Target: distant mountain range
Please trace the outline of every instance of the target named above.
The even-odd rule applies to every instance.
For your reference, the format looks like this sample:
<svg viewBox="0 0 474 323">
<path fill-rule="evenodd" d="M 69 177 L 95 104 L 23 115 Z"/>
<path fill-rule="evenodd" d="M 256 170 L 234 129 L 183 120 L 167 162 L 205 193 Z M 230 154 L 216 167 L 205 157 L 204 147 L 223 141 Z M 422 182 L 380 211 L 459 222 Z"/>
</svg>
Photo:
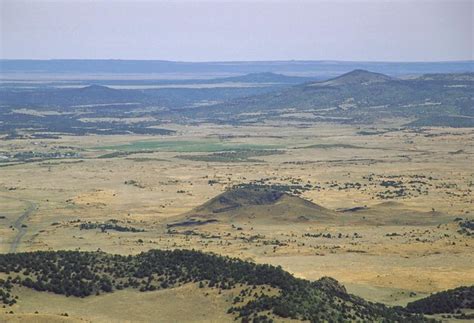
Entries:
<svg viewBox="0 0 474 323">
<path fill-rule="evenodd" d="M 360 62 L 338 61 L 271 61 L 197 62 L 178 62 L 158 60 L 33 60 L 0 60 L 0 74 L 24 73 L 37 74 L 86 74 L 163 74 L 213 75 L 229 75 L 268 72 L 321 77 L 326 78 L 333 77 L 357 69 L 364 69 L 395 76 L 400 75 L 434 73 L 451 73 L 474 72 L 474 61 L 432 62 Z"/>
<path fill-rule="evenodd" d="M 368 123 L 385 118 L 406 118 L 425 125 L 429 125 L 433 122 L 440 126 L 474 126 L 474 110 L 473 97 L 474 73 L 425 75 L 407 79 L 400 79 L 381 74 L 358 69 L 326 81 L 311 82 L 260 95 L 234 99 L 219 105 L 203 107 L 188 112 L 192 118 L 213 118 L 219 120 L 227 120 L 232 119 L 236 122 L 255 121 L 276 117 L 291 111 L 312 113 L 315 120 L 336 120 L 347 123 Z M 261 117 L 249 119 L 248 114 L 259 112 Z"/>
<path fill-rule="evenodd" d="M 373 124 L 381 120 L 396 119 L 411 127 L 441 126 L 458 127 L 474 127 L 474 73 L 440 73 L 401 78 L 360 69 L 356 69 L 343 75 L 317 82 L 311 78 L 290 76 L 269 72 L 206 80 L 194 81 L 187 87 L 146 88 L 112 88 L 98 84 L 87 85 L 77 88 L 61 88 L 49 86 L 32 87 L 14 83 L 0 88 L 0 121 L 0 133 L 12 134 L 21 129 L 48 131 L 79 134 L 90 133 L 130 133 L 151 134 L 156 133 L 155 126 L 162 126 L 164 122 L 197 123 L 201 122 L 241 124 L 258 123 L 274 120 L 303 123 L 312 122 L 327 122 L 349 124 Z M 90 118 L 111 118 L 146 117 L 148 121 L 133 124 L 133 127 L 108 123 L 86 122 L 82 119 L 85 113 Z M 56 111 L 56 114 L 39 115 L 17 111 L 26 108 L 41 111 Z"/>
</svg>

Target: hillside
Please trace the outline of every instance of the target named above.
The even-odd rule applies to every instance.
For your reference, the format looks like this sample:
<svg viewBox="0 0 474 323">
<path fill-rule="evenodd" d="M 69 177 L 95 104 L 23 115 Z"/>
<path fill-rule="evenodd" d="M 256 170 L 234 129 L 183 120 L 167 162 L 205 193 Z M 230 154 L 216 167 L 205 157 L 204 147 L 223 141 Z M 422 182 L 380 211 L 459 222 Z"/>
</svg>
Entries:
<svg viewBox="0 0 474 323">
<path fill-rule="evenodd" d="M 257 322 L 269 322 L 274 319 L 288 318 L 314 321 L 390 321 L 419 322 L 425 321 L 423 317 L 417 314 L 410 314 L 401 308 L 393 309 L 380 304 L 374 304 L 347 293 L 344 287 L 332 278 L 323 278 L 314 282 L 296 278 L 279 268 L 268 265 L 258 265 L 250 262 L 193 251 L 178 250 L 170 251 L 152 250 L 135 256 L 124 256 L 95 252 L 62 251 L 7 254 L 0 255 L 0 273 L 9 275 L 14 272 L 14 278 L 7 278 L 1 281 L 0 297 L 4 304 L 8 305 L 12 312 L 19 309 L 17 303 L 21 305 L 22 299 L 16 299 L 15 291 L 21 286 L 41 292 L 50 292 L 61 295 L 84 298 L 110 293 L 120 290 L 137 289 L 143 292 L 171 289 L 189 284 L 196 284 L 201 288 L 212 288 L 221 292 L 238 289 L 239 293 L 235 297 L 227 313 L 245 322 L 252 319 Z"/>
<path fill-rule="evenodd" d="M 374 83 L 385 82 L 389 81 L 394 79 L 386 75 L 379 73 L 370 72 L 365 70 L 357 69 L 332 79 L 326 81 L 313 83 L 308 86 L 339 86 L 362 85 L 369 85 Z"/>
<path fill-rule="evenodd" d="M 279 221 L 302 222 L 316 220 L 323 220 L 332 219 L 336 213 L 318 205 L 297 196 L 284 192 L 270 189 L 248 188 L 234 188 L 216 196 L 202 205 L 185 214 L 174 219 L 170 226 L 188 225 L 200 219 L 222 222 L 249 220 L 253 222 L 270 222 Z"/>
<path fill-rule="evenodd" d="M 358 218 L 363 217 L 365 223 L 373 225 L 388 225 L 401 226 L 405 225 L 416 226 L 424 226 L 429 225 L 433 226 L 452 222 L 452 217 L 444 213 L 436 211 L 430 210 L 423 211 L 412 209 L 403 203 L 399 202 L 390 201 L 377 204 L 370 207 L 358 207 L 350 209 L 337 210 L 351 218 Z"/>
<path fill-rule="evenodd" d="M 0 123 L 0 134 L 7 134 L 14 138 L 18 132 L 49 132 L 71 134 L 164 134 L 169 132 L 155 129 L 167 121 L 182 123 L 208 122 L 222 124 L 251 124 L 271 121 L 326 122 L 349 124 L 371 124 L 388 119 L 403 119 L 408 127 L 446 126 L 451 127 L 474 127 L 473 73 L 424 75 L 414 78 L 402 79 L 359 69 L 325 81 L 310 82 L 311 78 L 289 76 L 273 73 L 256 73 L 240 76 L 208 80 L 186 80 L 178 83 L 187 84 L 188 88 L 148 88 L 114 89 L 101 85 L 92 85 L 79 88 L 60 88 L 43 86 L 30 88 L 12 87 L 0 88 L 0 103 L 6 107 L 0 111 L 0 117 L 7 122 Z M 103 122 L 104 118 L 125 119 L 135 117 L 145 120 L 132 124 L 116 122 Z M 101 122 L 83 122 L 84 114 L 89 118 L 98 118 Z M 19 113 L 18 110 L 26 106 L 35 113 Z"/>
<path fill-rule="evenodd" d="M 413 313 L 434 314 L 448 313 L 457 314 L 455 317 L 461 319 L 474 319 L 472 312 L 469 316 L 462 312 L 468 310 L 474 310 L 474 286 L 463 286 L 461 287 L 436 293 L 424 298 L 407 304 L 407 310 Z"/>
<path fill-rule="evenodd" d="M 355 70 L 335 78 L 320 82 L 307 83 L 265 94 L 231 100 L 223 104 L 198 108 L 188 112 L 188 117 L 222 121 L 231 119 L 235 122 L 258 121 L 280 118 L 288 111 L 295 113 L 302 112 L 313 114 L 313 118 L 306 116 L 304 120 L 315 121 L 327 119 L 344 123 L 372 123 L 378 120 L 389 118 L 402 118 L 410 120 L 424 119 L 423 125 L 430 125 L 430 119 L 438 126 L 443 126 L 443 119 L 447 116 L 455 117 L 459 119 L 446 119 L 446 127 L 458 124 L 468 127 L 474 126 L 473 118 L 468 118 L 472 113 L 473 73 L 434 75 L 424 75 L 418 78 L 406 79 L 397 79 L 379 73 L 375 73 L 363 70 Z M 248 118 L 249 113 L 259 113 L 259 117 Z"/>
</svg>

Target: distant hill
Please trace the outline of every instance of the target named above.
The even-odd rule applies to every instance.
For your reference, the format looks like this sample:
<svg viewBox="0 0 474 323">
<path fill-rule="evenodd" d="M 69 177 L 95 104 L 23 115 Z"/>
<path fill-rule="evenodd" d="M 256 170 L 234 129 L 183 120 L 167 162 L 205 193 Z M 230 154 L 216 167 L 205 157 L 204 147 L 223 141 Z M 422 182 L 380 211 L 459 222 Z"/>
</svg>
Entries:
<svg viewBox="0 0 474 323">
<path fill-rule="evenodd" d="M 362 217 L 364 223 L 372 225 L 407 226 L 405 225 L 416 226 L 420 226 L 446 224 L 452 222 L 452 217 L 442 212 L 430 210 L 422 211 L 409 208 L 408 206 L 400 202 L 391 201 L 387 201 L 368 207 L 359 207 L 348 209 L 338 210 L 343 214 L 347 214 L 350 218 L 345 220 L 348 224 L 351 220 L 358 221 Z"/>
<path fill-rule="evenodd" d="M 156 73 L 172 73 L 201 74 L 220 73 L 243 74 L 264 72 L 285 73 L 311 73 L 327 78 L 339 75 L 355 69 L 367 69 L 390 75 L 399 75 L 433 73 L 465 72 L 474 70 L 473 61 L 435 62 L 361 62 L 339 61 L 301 61 L 297 60 L 287 61 L 238 61 L 216 62 L 182 62 L 158 60 L 80 60 L 76 59 L 62 60 L 57 59 L 53 60 L 0 60 L 0 72 L 5 73 L 53 73 L 69 75 L 73 74 L 102 73 L 132 74 L 141 73 L 145 74 Z"/>
<path fill-rule="evenodd" d="M 330 219 L 337 215 L 332 211 L 302 198 L 280 191 L 259 189 L 237 188 L 225 192 L 213 198 L 202 205 L 185 214 L 174 219 L 171 225 L 176 225 L 180 223 L 188 224 L 198 223 L 203 220 L 213 220 L 221 222 L 245 221 L 264 222 L 284 221 L 293 222 L 305 222 L 305 221 Z"/>
<path fill-rule="evenodd" d="M 386 82 L 394 79 L 384 74 L 370 72 L 366 70 L 358 69 L 329 80 L 321 82 L 314 83 L 307 86 L 339 86 L 362 85 L 369 85 L 375 83 Z"/>
<path fill-rule="evenodd" d="M 464 286 L 457 288 L 435 293 L 427 297 L 407 304 L 407 310 L 413 313 L 434 314 L 448 313 L 459 314 L 454 317 L 461 319 L 474 319 L 474 313 L 470 313 L 470 318 L 463 314 L 461 314 L 463 310 L 474 310 L 474 285 L 472 286 Z"/>
<path fill-rule="evenodd" d="M 324 79 L 325 78 L 320 76 L 316 77 L 293 76 L 271 72 L 257 72 L 255 73 L 251 73 L 234 76 L 221 77 L 205 78 L 173 79 L 159 79 L 131 80 L 94 80 L 94 83 L 106 85 L 167 85 L 170 89 L 174 85 L 178 85 L 182 87 L 185 85 L 208 84 L 216 84 L 232 82 L 235 83 L 249 83 L 260 84 L 269 86 L 276 85 L 291 85 L 300 84 Z M 80 82 L 85 83 L 85 80 Z"/>
<path fill-rule="evenodd" d="M 408 126 L 413 127 L 447 127 L 460 128 L 464 127 L 467 128 L 474 127 L 474 116 L 471 111 L 469 116 L 456 116 L 444 115 L 428 117 L 425 118 L 423 117 L 407 124 Z"/>
<path fill-rule="evenodd" d="M 446 74 L 429 74 L 408 78 L 397 78 L 361 69 L 355 70 L 324 81 L 315 81 L 308 78 L 283 75 L 271 72 L 255 73 L 234 77 L 209 80 L 185 80 L 181 84 L 193 84 L 190 88 L 126 89 L 114 89 L 101 85 L 92 85 L 79 88 L 64 88 L 44 87 L 29 89 L 10 87 L 0 88 L 0 102 L 5 108 L 0 111 L 0 117 L 7 121 L 0 125 L 0 133 L 10 133 L 18 129 L 37 129 L 70 133 L 82 128 L 81 132 L 88 132 L 93 125 L 83 125 L 78 120 L 86 108 L 89 116 L 110 117 L 115 118 L 121 114 L 151 115 L 158 121 L 154 124 L 146 123 L 139 127 L 157 126 L 162 120 L 193 123 L 198 122 L 227 123 L 233 124 L 266 122 L 270 120 L 308 122 L 334 122 L 348 124 L 371 124 L 388 119 L 406 120 L 405 125 L 409 127 L 439 126 L 454 127 L 474 127 L 474 73 Z M 25 106 L 35 109 L 52 109 L 61 112 L 81 112 L 77 115 L 45 116 L 41 118 L 15 114 L 12 110 Z M 223 86 L 199 87 L 203 83 L 224 84 Z M 72 127 L 57 127 L 58 122 Z M 241 83 L 247 85 L 235 84 L 228 85 L 223 83 Z M 132 133 L 140 133 L 136 128 Z M 297 116 L 302 112 L 305 116 Z M 105 110 L 104 105 L 110 106 Z"/>
<path fill-rule="evenodd" d="M 172 109 L 188 108 L 197 105 L 227 101 L 232 99 L 260 94 L 314 80 L 314 78 L 296 77 L 270 73 L 255 73 L 253 74 L 224 78 L 202 79 L 170 80 L 93 80 L 94 84 L 89 85 L 87 80 L 72 84 L 37 85 L 33 82 L 24 87 L 14 83 L 4 87 L 0 86 L 0 104 L 10 107 L 15 107 L 27 105 L 33 107 L 60 107 L 66 109 L 71 106 L 80 105 L 122 103 L 127 103 L 131 102 L 144 105 L 160 106 Z"/>
<path fill-rule="evenodd" d="M 105 86 L 94 84 L 87 86 L 77 89 L 80 91 L 84 93 L 99 93 L 101 94 L 105 92 L 112 93 L 117 92 L 117 91 L 106 86 Z"/>
<path fill-rule="evenodd" d="M 234 99 L 222 104 L 200 108 L 187 112 L 190 118 L 202 118 L 222 121 L 230 119 L 236 122 L 244 122 L 249 119 L 248 113 L 260 113 L 260 118 L 251 117 L 252 122 L 277 118 L 286 111 L 313 113 L 314 118 L 306 116 L 305 120 L 311 121 L 332 120 L 341 123 L 364 123 L 369 124 L 381 119 L 394 118 L 403 118 L 414 121 L 420 119 L 424 120 L 422 125 L 451 126 L 473 126 L 471 121 L 462 117 L 473 115 L 474 73 L 434 75 L 424 75 L 418 78 L 406 79 L 398 79 L 385 75 L 364 70 L 355 70 L 340 76 L 324 81 L 307 83 L 260 95 Z M 442 119 L 446 116 L 460 117 L 464 119 Z"/>
<path fill-rule="evenodd" d="M 2 89 L 0 92 L 0 103 L 11 106 L 17 106 L 26 104 L 30 106 L 52 106 L 73 107 L 76 105 L 101 104 L 123 103 L 130 102 L 140 102 L 143 95 L 140 95 L 140 93 L 126 90 L 116 90 L 105 86 L 93 84 L 93 85 L 76 88 L 42 88 L 33 90 L 25 91 Z"/>
</svg>

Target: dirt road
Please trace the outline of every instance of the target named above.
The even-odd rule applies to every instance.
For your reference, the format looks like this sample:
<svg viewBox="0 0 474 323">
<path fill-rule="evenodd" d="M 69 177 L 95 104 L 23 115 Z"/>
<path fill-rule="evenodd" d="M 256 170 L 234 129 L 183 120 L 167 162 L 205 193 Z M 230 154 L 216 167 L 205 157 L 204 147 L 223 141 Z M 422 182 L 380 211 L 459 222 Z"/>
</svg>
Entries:
<svg viewBox="0 0 474 323">
<path fill-rule="evenodd" d="M 25 200 L 20 200 L 28 205 L 26 209 L 16 220 L 12 226 L 14 227 L 17 232 L 17 233 L 12 242 L 10 248 L 9 252 L 11 253 L 16 252 L 17 249 L 21 241 L 21 240 L 26 233 L 27 229 L 26 225 L 24 225 L 24 222 L 33 214 L 37 207 L 37 205 L 33 202 Z"/>
</svg>

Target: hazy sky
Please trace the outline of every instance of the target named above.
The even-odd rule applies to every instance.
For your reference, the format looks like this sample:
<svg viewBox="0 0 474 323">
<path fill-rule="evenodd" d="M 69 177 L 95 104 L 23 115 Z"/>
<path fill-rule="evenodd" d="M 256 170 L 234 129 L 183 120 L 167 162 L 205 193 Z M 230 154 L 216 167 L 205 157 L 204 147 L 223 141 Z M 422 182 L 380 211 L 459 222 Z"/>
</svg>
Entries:
<svg viewBox="0 0 474 323">
<path fill-rule="evenodd" d="M 473 60 L 473 0 L 464 1 L 448 0 L 430 0 L 316 1 L 284 0 L 276 1 L 192 1 L 74 0 L 48 1 L 0 0 L 0 17 L 1 23 L 0 58 L 35 58 L 39 59 L 64 58 L 158 59 L 192 61 L 259 60 L 288 60 L 293 59 L 316 60 L 410 61 Z"/>
</svg>

